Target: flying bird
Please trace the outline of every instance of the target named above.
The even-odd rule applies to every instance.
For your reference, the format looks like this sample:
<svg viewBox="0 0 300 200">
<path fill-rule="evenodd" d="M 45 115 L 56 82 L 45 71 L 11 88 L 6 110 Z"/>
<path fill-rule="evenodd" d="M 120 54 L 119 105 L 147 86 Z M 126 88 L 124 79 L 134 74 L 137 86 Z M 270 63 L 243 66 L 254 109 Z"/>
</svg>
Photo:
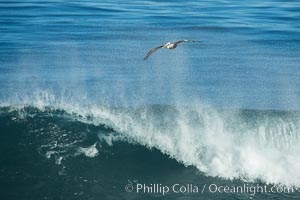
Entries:
<svg viewBox="0 0 300 200">
<path fill-rule="evenodd" d="M 173 43 L 169 42 L 168 42 L 163 45 L 156 47 L 150 50 L 144 58 L 145 61 L 151 54 L 152 54 L 159 49 L 165 48 L 170 49 L 174 49 L 176 48 L 178 44 L 185 42 L 197 42 L 199 41 L 187 40 L 180 40 Z"/>
</svg>

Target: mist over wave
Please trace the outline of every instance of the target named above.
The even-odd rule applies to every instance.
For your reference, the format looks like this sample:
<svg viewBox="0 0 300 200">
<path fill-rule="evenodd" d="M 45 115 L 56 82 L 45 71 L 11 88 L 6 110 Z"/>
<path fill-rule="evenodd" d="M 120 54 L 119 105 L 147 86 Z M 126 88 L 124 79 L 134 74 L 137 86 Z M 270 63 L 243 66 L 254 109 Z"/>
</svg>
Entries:
<svg viewBox="0 0 300 200">
<path fill-rule="evenodd" d="M 219 177 L 227 179 L 241 179 L 245 181 L 255 181 L 259 180 L 268 183 L 300 186 L 300 160 L 299 156 L 300 150 L 299 142 L 300 120 L 300 113 L 296 111 L 285 111 L 235 110 L 220 110 L 208 105 L 198 103 L 189 106 L 169 105 L 123 106 L 103 106 L 95 104 L 79 103 L 44 91 L 32 97 L 23 98 L 13 102 L 9 101 L 1 103 L 1 109 L 0 114 L 3 115 L 17 111 L 15 118 L 37 118 L 44 115 L 55 116 L 67 120 L 74 120 L 74 127 L 77 120 L 81 123 L 104 127 L 106 131 L 95 131 L 94 135 L 98 135 L 100 142 L 105 142 L 110 145 L 119 140 L 142 145 L 148 148 L 155 148 L 187 166 L 193 166 L 206 175 Z M 89 157 L 94 157 L 98 155 L 97 143 L 91 146 L 71 150 L 74 155 L 85 155 Z M 54 127 L 52 131 L 56 134 L 55 140 L 68 134 L 59 123 L 48 121 Z M 71 143 L 76 141 L 67 141 L 58 151 L 64 151 L 69 148 Z M 50 158 L 53 152 L 47 149 L 44 153 Z M 60 165 L 62 158 L 57 157 L 56 162 Z"/>
<path fill-rule="evenodd" d="M 124 186 L 129 183 L 159 183 L 170 185 L 175 183 L 203 185 L 212 183 L 224 186 L 238 186 L 265 183 L 296 186 L 300 188 L 300 143 L 299 139 L 300 127 L 300 2 L 271 0 L 235 1 L 155 1 L 126 0 L 106 1 L 79 0 L 75 1 L 55 0 L 38 1 L 34 0 L 0 2 L 0 153 L 0 177 L 1 199 L 156 199 L 162 197 L 155 194 L 126 193 Z M 207 193 L 198 195 L 182 194 L 170 194 L 163 199 L 300 199 L 299 190 L 293 193 L 258 193 L 254 196 L 248 193 L 217 194 Z M 149 50 L 164 43 L 183 39 L 197 40 L 201 42 L 180 44 L 175 50 L 162 49 L 154 53 L 147 61 L 142 60 Z"/>
</svg>

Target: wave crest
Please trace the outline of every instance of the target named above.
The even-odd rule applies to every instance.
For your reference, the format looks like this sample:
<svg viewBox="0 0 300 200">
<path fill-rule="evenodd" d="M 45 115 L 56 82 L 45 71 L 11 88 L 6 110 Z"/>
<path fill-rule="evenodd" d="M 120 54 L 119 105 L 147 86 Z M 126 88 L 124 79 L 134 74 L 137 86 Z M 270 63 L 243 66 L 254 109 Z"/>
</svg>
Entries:
<svg viewBox="0 0 300 200">
<path fill-rule="evenodd" d="M 110 145 L 116 140 L 120 140 L 138 143 L 149 148 L 156 148 L 187 166 L 194 166 L 206 175 L 232 179 L 241 178 L 247 181 L 254 181 L 258 179 L 268 183 L 283 184 L 287 185 L 300 186 L 300 160 L 299 156 L 300 150 L 299 140 L 300 118 L 299 112 L 275 111 L 235 110 L 225 110 L 221 111 L 208 106 L 198 105 L 185 107 L 181 106 L 175 106 L 157 105 L 137 107 L 113 107 L 94 105 L 85 105 L 73 104 L 69 101 L 57 101 L 56 97 L 49 95 L 29 104 L 24 102 L 23 107 L 32 106 L 41 110 L 60 110 L 77 120 L 88 124 L 101 125 L 111 128 L 119 134 L 111 133 L 106 136 L 99 134 L 99 138 L 105 141 Z M 98 154 L 92 145 L 92 158 Z"/>
</svg>

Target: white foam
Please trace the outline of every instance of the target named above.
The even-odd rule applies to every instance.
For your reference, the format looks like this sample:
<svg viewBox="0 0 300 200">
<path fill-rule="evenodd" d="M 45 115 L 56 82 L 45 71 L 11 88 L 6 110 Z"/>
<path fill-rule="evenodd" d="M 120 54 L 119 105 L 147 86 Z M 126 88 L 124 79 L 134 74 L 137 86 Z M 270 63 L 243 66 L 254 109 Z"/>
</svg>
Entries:
<svg viewBox="0 0 300 200">
<path fill-rule="evenodd" d="M 85 148 L 83 147 L 79 147 L 78 150 L 78 154 L 76 155 L 82 154 L 88 157 L 95 157 L 99 155 L 99 152 L 96 146 L 98 144 L 96 143 L 90 146 Z"/>
<path fill-rule="evenodd" d="M 110 134 L 106 135 L 102 134 L 104 133 L 100 133 L 99 132 L 98 137 L 100 140 L 101 141 L 105 141 L 107 145 L 108 144 L 110 146 L 114 145 L 113 144 L 113 142 L 120 141 L 124 141 L 126 138 L 122 135 L 115 135 L 115 134 L 111 132 Z"/>
<path fill-rule="evenodd" d="M 201 171 L 208 175 L 221 177 L 230 179 L 239 178 L 249 181 L 253 181 L 259 179 L 268 183 L 282 184 L 300 186 L 300 159 L 298 155 L 300 153 L 298 136 L 299 132 L 299 125 L 280 118 L 276 119 L 271 123 L 266 121 L 262 121 L 255 127 L 250 128 L 241 124 L 232 124 L 238 127 L 238 132 L 229 128 L 225 118 L 222 118 L 219 113 L 210 108 L 193 107 L 190 111 L 185 108 L 179 108 L 178 116 L 174 119 L 176 122 L 174 127 L 167 129 L 156 125 L 155 119 L 151 117 L 139 118 L 136 114 L 132 114 L 127 112 L 112 112 L 109 110 L 95 109 L 90 112 L 98 119 L 98 123 L 104 123 L 109 125 L 119 132 L 141 144 L 151 148 L 155 147 L 186 165 L 191 165 L 196 167 Z M 198 119 L 194 121 L 190 118 L 191 113 L 196 113 Z"/>
<path fill-rule="evenodd" d="M 176 107 L 172 113 L 158 111 L 156 112 L 154 108 L 148 107 L 136 109 L 114 109 L 103 106 L 95 105 L 80 105 L 64 98 L 60 99 L 50 94 L 43 93 L 38 95 L 31 101 L 29 97 L 23 104 L 25 106 L 31 105 L 43 109 L 49 106 L 54 109 L 59 109 L 64 110 L 79 120 L 86 123 L 92 123 L 96 125 L 104 124 L 112 128 L 123 136 L 122 137 L 110 136 L 101 138 L 111 145 L 116 140 L 124 140 L 133 141 L 151 148 L 157 148 L 163 153 L 167 154 L 182 163 L 188 166 L 194 166 L 207 175 L 220 177 L 229 179 L 240 178 L 247 181 L 252 181 L 259 179 L 267 183 L 283 184 L 287 185 L 300 186 L 300 140 L 299 142 L 300 119 L 290 120 L 288 118 L 277 116 L 266 116 L 250 126 L 247 121 L 242 123 L 237 115 L 230 113 L 227 115 L 220 113 L 211 107 L 196 105 L 189 107 Z M 98 155 L 98 150 L 95 144 L 86 148 L 80 147 L 78 152 L 89 157 L 94 157 Z"/>
</svg>

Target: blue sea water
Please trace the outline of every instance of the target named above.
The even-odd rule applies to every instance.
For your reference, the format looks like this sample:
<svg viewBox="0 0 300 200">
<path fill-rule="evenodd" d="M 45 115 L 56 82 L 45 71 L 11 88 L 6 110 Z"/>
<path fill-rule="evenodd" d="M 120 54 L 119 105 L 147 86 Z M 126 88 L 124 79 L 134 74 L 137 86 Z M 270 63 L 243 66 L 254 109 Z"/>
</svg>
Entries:
<svg viewBox="0 0 300 200">
<path fill-rule="evenodd" d="M 223 107 L 270 109 L 299 109 L 299 103 L 299 34 L 300 28 L 299 1 L 191 1 L 187 2 L 175 1 L 51 1 L 26 1 L 1 1 L 1 47 L 1 96 L 14 93 L 20 94 L 41 88 L 61 88 L 76 94 L 97 98 L 96 102 L 103 98 L 101 91 L 110 97 L 106 101 L 129 104 L 160 103 L 201 101 Z M 169 41 L 175 41 L 181 39 L 201 40 L 201 43 L 184 44 L 174 51 L 165 50 L 156 53 L 146 62 L 142 59 L 148 50 Z M 122 97 L 115 94 L 121 93 Z"/>
<path fill-rule="evenodd" d="M 300 186 L 300 162 L 299 158 L 300 130 L 300 2 L 295 0 L 250 0 L 191 1 L 99 0 L 50 0 L 46 1 L 26 0 L 0 0 L 0 153 L 0 187 L 2 199 L 87 199 L 138 199 L 142 198 L 183 199 L 282 199 L 299 198 L 299 193 L 285 194 L 210 194 L 172 194 L 168 195 L 127 193 L 124 188 L 127 183 L 159 183 L 171 185 L 178 182 L 200 184 L 216 183 L 226 185 L 259 184 Z M 175 50 L 160 49 L 147 60 L 142 60 L 149 50 L 168 41 L 176 41 L 182 39 L 196 40 L 201 42 L 180 44 Z"/>
</svg>

